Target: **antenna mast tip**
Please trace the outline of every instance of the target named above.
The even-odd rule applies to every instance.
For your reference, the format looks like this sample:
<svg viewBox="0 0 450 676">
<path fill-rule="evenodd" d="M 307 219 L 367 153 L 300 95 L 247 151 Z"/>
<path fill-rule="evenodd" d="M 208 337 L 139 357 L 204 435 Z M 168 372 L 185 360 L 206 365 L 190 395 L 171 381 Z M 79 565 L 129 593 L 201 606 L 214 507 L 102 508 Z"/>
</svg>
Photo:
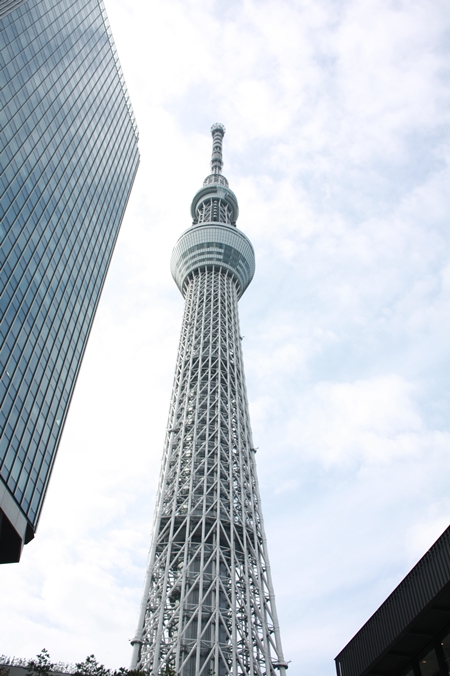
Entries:
<svg viewBox="0 0 450 676">
<path fill-rule="evenodd" d="M 226 131 L 226 129 L 224 125 L 220 123 L 216 123 L 212 125 L 211 130 L 211 132 L 213 135 L 215 131 L 219 131 L 224 135 Z"/>
</svg>

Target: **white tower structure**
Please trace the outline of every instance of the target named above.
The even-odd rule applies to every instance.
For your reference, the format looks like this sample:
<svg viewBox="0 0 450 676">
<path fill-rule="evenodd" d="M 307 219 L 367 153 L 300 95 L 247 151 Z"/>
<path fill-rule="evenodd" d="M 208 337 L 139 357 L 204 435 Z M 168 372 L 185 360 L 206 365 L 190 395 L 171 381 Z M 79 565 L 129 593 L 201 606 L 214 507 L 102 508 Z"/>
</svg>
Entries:
<svg viewBox="0 0 450 676">
<path fill-rule="evenodd" d="M 181 235 L 173 251 L 171 265 L 173 277 L 186 301 L 166 435 L 153 532 L 141 612 L 133 650 L 132 667 L 145 670 L 152 675 L 201 676 L 273 676 L 278 673 L 284 676 L 287 665 L 283 657 L 262 517 L 244 375 L 238 314 L 238 301 L 252 280 L 255 268 L 254 251 L 249 240 L 236 226 L 238 202 L 222 172 L 222 144 L 225 128 L 220 123 L 212 126 L 213 146 L 211 172 L 190 205 L 194 224 Z"/>
</svg>

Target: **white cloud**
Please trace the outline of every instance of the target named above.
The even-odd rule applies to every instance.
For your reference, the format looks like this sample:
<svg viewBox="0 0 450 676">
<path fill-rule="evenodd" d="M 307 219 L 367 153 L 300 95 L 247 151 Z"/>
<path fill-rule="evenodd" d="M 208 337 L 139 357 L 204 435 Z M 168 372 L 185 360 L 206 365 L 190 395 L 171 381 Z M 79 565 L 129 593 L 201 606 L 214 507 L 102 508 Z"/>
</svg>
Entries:
<svg viewBox="0 0 450 676">
<path fill-rule="evenodd" d="M 302 442 L 298 452 L 312 453 L 327 466 L 334 464 L 389 462 L 396 458 L 411 455 L 419 451 L 417 445 L 422 441 L 423 423 L 411 396 L 411 387 L 396 375 L 390 375 L 367 381 L 359 381 L 352 383 L 318 383 L 297 403 L 297 413 L 290 426 L 290 440 L 292 444 Z"/>
</svg>

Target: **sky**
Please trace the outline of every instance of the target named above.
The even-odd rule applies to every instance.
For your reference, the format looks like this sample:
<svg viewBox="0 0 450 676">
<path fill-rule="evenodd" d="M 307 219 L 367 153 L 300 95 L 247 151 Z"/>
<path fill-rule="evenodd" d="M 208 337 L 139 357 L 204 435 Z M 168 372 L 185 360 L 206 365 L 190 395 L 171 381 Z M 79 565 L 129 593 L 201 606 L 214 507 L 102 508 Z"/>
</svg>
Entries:
<svg viewBox="0 0 450 676">
<path fill-rule="evenodd" d="M 450 12 L 447 0 L 150 0 L 104 0 L 140 131 L 141 162 L 83 363 L 36 538 L 25 547 L 20 564 L 1 567 L 0 654 L 30 658 L 45 646 L 54 661 L 77 662 L 92 653 L 108 667 L 128 666 L 138 617 L 183 304 L 168 267 L 175 240 L 190 224 L 189 203 L 209 171 L 212 123 L 225 124 L 224 172 L 241 205 L 238 226 L 253 241 L 257 275 L 239 304 L 247 385 L 266 531 L 285 656 L 290 661 L 289 676 L 333 676 L 336 655 L 450 523 L 450 439 L 448 383 L 450 266 L 449 207 L 449 90 Z"/>
</svg>

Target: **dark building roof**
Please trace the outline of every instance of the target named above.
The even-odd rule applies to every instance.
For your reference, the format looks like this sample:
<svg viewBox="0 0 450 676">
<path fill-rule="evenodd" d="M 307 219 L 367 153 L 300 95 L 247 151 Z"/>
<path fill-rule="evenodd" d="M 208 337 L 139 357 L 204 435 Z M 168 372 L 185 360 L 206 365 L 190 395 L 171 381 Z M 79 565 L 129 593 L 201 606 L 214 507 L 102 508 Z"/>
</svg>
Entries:
<svg viewBox="0 0 450 676">
<path fill-rule="evenodd" d="M 430 639 L 450 623 L 450 526 L 441 536 L 335 659 L 338 676 L 385 676 L 397 674 L 407 667 L 409 662 L 429 643 Z"/>
</svg>

